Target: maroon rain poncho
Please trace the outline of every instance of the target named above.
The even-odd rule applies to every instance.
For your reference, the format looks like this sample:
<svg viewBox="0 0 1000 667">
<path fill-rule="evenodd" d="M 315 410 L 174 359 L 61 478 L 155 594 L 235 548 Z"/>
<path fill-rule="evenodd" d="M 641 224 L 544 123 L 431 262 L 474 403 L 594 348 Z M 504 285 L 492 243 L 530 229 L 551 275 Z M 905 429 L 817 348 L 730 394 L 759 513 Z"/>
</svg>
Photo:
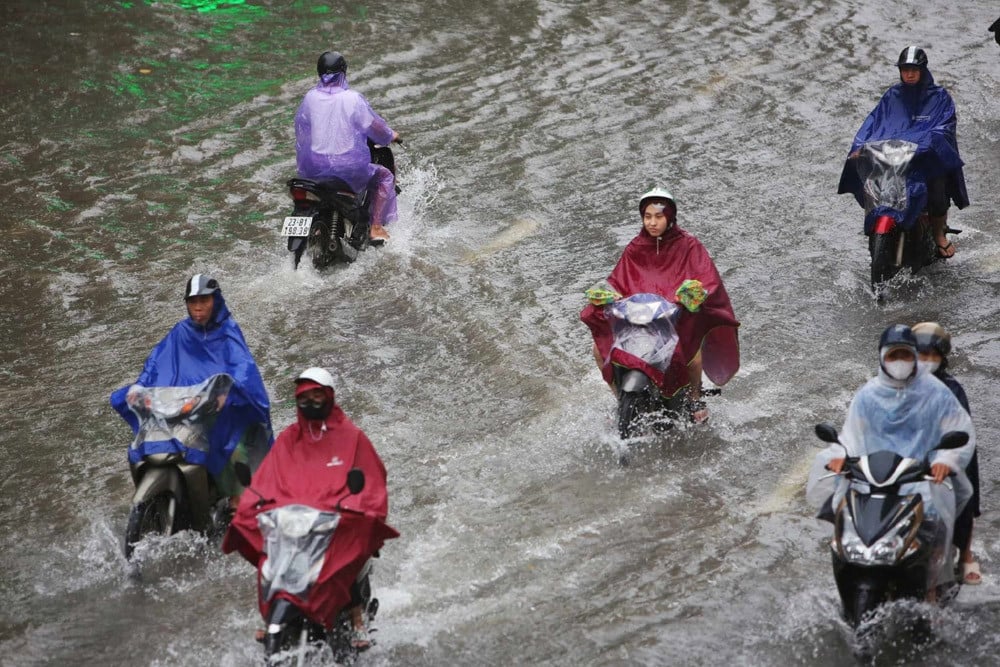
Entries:
<svg viewBox="0 0 1000 667">
<path fill-rule="evenodd" d="M 258 497 L 251 490 L 244 493 L 221 547 L 225 553 L 237 551 L 259 570 L 266 556 L 256 516 L 260 512 L 291 504 L 300 504 L 326 511 L 337 511 L 338 505 L 349 511 L 344 511 L 327 550 L 321 573 L 303 600 L 280 591 L 270 600 L 259 599 L 261 617 L 267 618 L 271 604 L 280 597 L 288 597 L 308 616 L 330 628 L 341 610 L 348 606 L 351 598 L 350 589 L 365 562 L 388 540 L 399 536 L 397 531 L 385 523 L 388 507 L 385 467 L 369 440 L 337 405 L 324 422 L 308 422 L 299 412 L 298 421 L 283 431 L 253 477 L 252 488 L 265 498 L 276 501 L 257 508 Z M 347 472 L 356 466 L 365 473 L 365 486 L 359 495 L 350 495 L 347 485 Z"/>
<path fill-rule="evenodd" d="M 624 296 L 642 293 L 655 293 L 677 304 L 676 291 L 686 279 L 695 279 L 701 282 L 708 296 L 697 312 L 690 312 L 682 307 L 676 325 L 679 341 L 667 374 L 661 373 L 619 349 L 612 350 L 613 338 L 610 324 L 605 316 L 603 306 L 587 305 L 581 313 L 581 319 L 590 329 L 603 360 L 602 374 L 606 382 L 612 383 L 612 362 L 622 362 L 645 371 L 664 395 L 671 396 L 689 384 L 686 367 L 701 350 L 704 372 L 713 383 L 720 386 L 728 382 L 739 369 L 738 322 L 735 318 L 729 298 L 716 268 L 704 246 L 693 236 L 674 224 L 659 238 L 652 237 L 644 228 L 628 245 L 608 280 L 613 289 Z"/>
</svg>

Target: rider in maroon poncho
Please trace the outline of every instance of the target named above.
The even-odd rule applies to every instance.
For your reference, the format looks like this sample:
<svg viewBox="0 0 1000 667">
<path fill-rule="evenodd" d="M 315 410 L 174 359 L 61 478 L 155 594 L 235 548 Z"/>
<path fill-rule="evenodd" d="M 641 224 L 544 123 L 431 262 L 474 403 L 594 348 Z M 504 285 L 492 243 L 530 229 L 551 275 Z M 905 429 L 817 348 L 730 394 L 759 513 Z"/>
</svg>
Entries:
<svg viewBox="0 0 1000 667">
<path fill-rule="evenodd" d="M 629 244 L 608 279 L 613 290 L 625 297 L 640 293 L 655 293 L 675 303 L 685 303 L 678 291 L 686 281 L 697 280 L 708 295 L 700 305 L 693 304 L 694 311 L 685 304 L 675 325 L 680 338 L 671 368 L 686 367 L 687 373 L 668 373 L 662 378 L 654 378 L 663 394 L 670 396 L 687 386 L 689 399 L 696 408 L 691 417 L 698 423 L 707 419 L 708 413 L 700 401 L 702 370 L 719 387 L 729 381 L 739 368 L 738 322 L 720 276 L 705 248 L 695 237 L 676 225 L 677 208 L 673 196 L 663 188 L 654 188 L 640 199 L 639 207 L 643 220 L 643 229 Z M 594 337 L 594 354 L 605 381 L 612 385 L 612 330 L 602 307 L 590 304 L 581 312 L 581 320 L 588 325 Z"/>
<path fill-rule="evenodd" d="M 254 475 L 252 487 L 261 497 L 275 501 L 258 508 L 256 494 L 244 494 L 222 545 L 224 553 L 237 551 L 256 567 L 266 556 L 257 518 L 259 512 L 291 504 L 302 504 L 322 510 L 355 510 L 342 513 L 341 521 L 328 549 L 322 571 L 306 599 L 298 602 L 301 609 L 313 618 L 325 619 L 327 627 L 331 626 L 340 610 L 350 606 L 354 630 L 351 643 L 360 650 L 369 646 L 363 611 L 357 603 L 356 579 L 369 558 L 376 553 L 385 541 L 400 536 L 397 531 L 385 523 L 388 507 L 385 467 L 367 436 L 352 422 L 335 402 L 332 376 L 322 368 L 309 368 L 296 378 L 297 421 L 282 432 Z M 359 467 L 365 474 L 365 486 L 359 494 L 351 495 L 347 487 L 347 472 Z M 271 601 L 260 599 L 261 615 L 267 619 Z"/>
</svg>

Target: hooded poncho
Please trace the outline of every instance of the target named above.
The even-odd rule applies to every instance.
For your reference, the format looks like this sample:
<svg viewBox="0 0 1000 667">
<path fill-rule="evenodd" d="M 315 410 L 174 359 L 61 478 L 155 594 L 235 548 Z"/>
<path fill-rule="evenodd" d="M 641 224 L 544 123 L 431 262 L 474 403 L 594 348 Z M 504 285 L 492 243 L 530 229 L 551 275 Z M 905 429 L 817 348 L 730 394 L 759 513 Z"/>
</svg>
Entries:
<svg viewBox="0 0 1000 667">
<path fill-rule="evenodd" d="M 960 210 L 969 204 L 956 135 L 957 118 L 954 104 L 950 95 L 943 87 L 936 85 L 930 71 L 923 67 L 920 83 L 911 86 L 901 83 L 895 84 L 885 92 L 877 105 L 862 124 L 853 141 L 849 154 L 854 152 L 867 142 L 892 139 L 904 140 L 917 144 L 917 154 L 911 167 L 911 178 L 908 186 L 912 198 L 926 202 L 926 191 L 915 187 L 913 180 L 937 178 L 946 175 L 946 192 Z M 854 160 L 847 160 L 843 168 L 837 194 L 852 193 L 860 204 L 864 206 L 862 185 Z"/>
<path fill-rule="evenodd" d="M 233 378 L 234 383 L 209 433 L 210 447 L 208 453 L 185 447 L 177 440 L 145 442 L 129 449 L 129 461 L 134 464 L 139 462 L 148 454 L 182 452 L 189 463 L 205 466 L 213 476 L 219 474 L 249 427 L 258 423 L 267 435 L 266 446 L 272 442 L 268 396 L 257 367 L 238 325 L 232 317 L 221 292 L 213 293 L 214 302 L 212 314 L 205 326 L 198 325 L 189 317 L 178 323 L 151 352 L 136 383 L 144 387 L 174 387 L 196 385 L 216 374 L 225 373 Z M 131 385 L 116 390 L 110 397 L 111 405 L 137 433 L 139 428 L 138 418 L 125 401 Z M 249 451 L 250 461 L 258 461 L 264 452 Z M 248 447 L 263 443 L 246 442 Z"/>
<path fill-rule="evenodd" d="M 365 189 L 376 172 L 377 167 L 371 163 L 371 155 L 367 143 L 368 138 L 376 144 L 387 145 L 392 141 L 394 133 L 383 118 L 375 113 L 363 95 L 348 88 L 345 74 L 338 74 L 328 83 L 321 81 L 305 95 L 295 117 L 297 168 L 300 177 L 312 179 L 339 178 L 344 181 L 357 193 Z"/>
<path fill-rule="evenodd" d="M 299 413 L 297 422 L 283 431 L 253 477 L 251 488 L 265 498 L 275 502 L 256 508 L 258 496 L 251 492 L 245 492 L 222 545 L 223 552 L 237 551 L 252 564 L 259 567 L 265 557 L 263 539 L 256 520 L 259 512 L 291 504 L 300 504 L 326 511 L 336 511 L 338 506 L 361 513 L 345 511 L 334 533 L 318 578 L 304 598 L 297 599 L 282 591 L 270 600 L 259 599 L 261 615 L 267 618 L 271 604 L 280 597 L 290 597 L 310 618 L 319 619 L 330 629 L 340 610 L 349 605 L 351 586 L 367 560 L 380 548 L 386 539 L 398 537 L 399 533 L 385 523 L 388 510 L 388 501 L 385 468 L 369 439 L 336 405 L 324 422 L 308 421 Z M 359 495 L 350 495 L 347 485 L 347 473 L 356 466 L 365 473 L 365 486 Z"/>
<path fill-rule="evenodd" d="M 686 367 L 700 350 L 703 354 L 703 370 L 712 382 L 720 386 L 728 382 L 739 369 L 738 323 L 721 278 L 705 248 L 696 238 L 674 224 L 659 238 L 652 237 L 644 228 L 628 245 L 608 280 L 613 289 L 624 296 L 642 293 L 656 293 L 677 304 L 676 291 L 686 279 L 694 279 L 701 282 L 708 296 L 697 312 L 689 312 L 682 308 L 676 326 L 679 341 L 671 364 L 666 373 L 659 372 L 619 349 L 612 350 L 613 338 L 610 324 L 606 318 L 602 307 L 588 305 L 581 313 L 581 320 L 590 328 L 599 351 L 605 362 L 602 368 L 603 377 L 610 385 L 612 381 L 611 363 L 617 361 L 642 369 L 653 380 L 664 395 L 671 396 L 688 384 Z"/>
</svg>

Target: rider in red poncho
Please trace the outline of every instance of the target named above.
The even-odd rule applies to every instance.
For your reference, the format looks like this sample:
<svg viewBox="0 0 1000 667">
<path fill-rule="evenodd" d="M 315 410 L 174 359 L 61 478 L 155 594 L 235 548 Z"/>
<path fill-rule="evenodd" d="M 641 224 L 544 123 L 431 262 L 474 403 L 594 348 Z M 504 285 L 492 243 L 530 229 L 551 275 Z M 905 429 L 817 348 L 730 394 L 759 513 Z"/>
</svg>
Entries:
<svg viewBox="0 0 1000 667">
<path fill-rule="evenodd" d="M 335 402 L 332 376 L 321 368 L 309 368 L 296 378 L 297 421 L 282 432 L 254 475 L 252 486 L 259 496 L 275 502 L 258 507 L 256 494 L 244 494 L 222 545 L 223 552 L 239 551 L 251 564 L 257 566 L 266 555 L 256 516 L 260 511 L 291 504 L 302 504 L 322 510 L 355 510 L 342 513 L 341 522 L 328 549 L 322 572 L 301 607 L 310 617 L 322 619 L 329 628 L 341 609 L 350 606 L 354 631 L 351 641 L 356 648 L 363 649 L 369 646 L 363 610 L 358 604 L 357 578 L 368 559 L 379 550 L 385 540 L 400 536 L 397 531 L 385 523 L 388 507 L 385 467 L 367 436 L 352 422 Z M 351 495 L 347 486 L 347 473 L 353 468 L 360 468 L 365 474 L 365 486 L 359 494 Z M 266 619 L 271 601 L 259 600 L 261 614 Z"/>
<path fill-rule="evenodd" d="M 625 297 L 640 293 L 655 293 L 684 306 L 676 324 L 679 341 L 672 367 L 686 366 L 687 377 L 663 377 L 657 383 L 664 394 L 670 396 L 686 386 L 694 411 L 691 416 L 697 423 L 707 419 L 708 414 L 701 400 L 701 378 L 703 370 L 712 382 L 720 386 L 728 382 L 739 369 L 738 323 L 721 278 L 705 248 L 695 237 L 676 225 L 677 208 L 673 196 L 663 188 L 654 188 L 640 199 L 639 208 L 644 227 L 629 244 L 608 279 L 611 289 Z M 590 304 L 581 312 L 581 319 L 590 328 L 594 338 L 594 354 L 605 381 L 612 385 L 612 332 L 602 306 Z M 692 299 L 689 287 L 696 280 L 704 292 Z"/>
</svg>

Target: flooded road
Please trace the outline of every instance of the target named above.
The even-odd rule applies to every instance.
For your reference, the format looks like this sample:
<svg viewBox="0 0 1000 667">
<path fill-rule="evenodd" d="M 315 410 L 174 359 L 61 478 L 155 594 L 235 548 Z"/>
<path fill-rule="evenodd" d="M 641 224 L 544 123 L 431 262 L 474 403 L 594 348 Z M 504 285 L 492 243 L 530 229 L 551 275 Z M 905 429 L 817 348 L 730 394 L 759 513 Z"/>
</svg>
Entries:
<svg viewBox="0 0 1000 667">
<path fill-rule="evenodd" d="M 341 405 L 376 445 L 389 471 L 390 520 L 404 535 L 384 549 L 373 581 L 381 604 L 376 645 L 359 665 L 852 665 L 825 544 L 828 533 L 805 504 L 804 488 L 816 421 L 840 422 L 852 394 L 875 371 L 877 335 L 890 323 L 938 320 L 953 333 L 952 369 L 968 390 L 980 446 L 984 507 L 974 543 L 986 580 L 937 617 L 939 643 L 922 650 L 891 646 L 878 664 L 990 665 L 1000 648 L 1000 522 L 995 493 L 1000 322 L 996 194 L 1000 189 L 1000 50 L 986 31 L 998 8 L 985 0 L 960 0 L 948 9 L 838 0 L 821 9 L 789 1 L 629 2 L 545 0 L 342 3 L 184 0 L 103 2 L 11 0 L 0 7 L 4 95 L 0 95 L 0 267 L 0 396 L 8 407 L 0 419 L 0 597 L 0 665 L 246 665 L 260 657 L 253 571 L 242 559 L 221 555 L 217 541 L 189 534 L 143 544 L 143 580 L 129 579 L 120 549 L 132 490 L 125 460 L 130 431 L 107 404 L 111 390 L 134 381 L 150 348 L 183 316 L 182 285 L 196 271 L 215 275 L 261 369 L 279 429 L 294 420 L 289 381 L 304 367 L 320 364 L 335 373 Z M 740 321 L 743 369 L 712 407 L 711 425 L 648 441 L 628 469 L 618 467 L 613 399 L 592 363 L 588 329 L 577 320 L 585 289 L 606 276 L 638 228 L 637 197 L 654 184 L 666 185 L 679 199 L 679 224 L 701 238 L 722 273 Z M 884 304 L 871 297 L 861 212 L 850 197 L 835 195 L 842 159 L 860 122 L 896 77 L 895 56 L 910 42 L 927 48 L 932 73 L 955 97 L 972 206 L 949 219 L 962 230 L 957 258 L 899 283 Z M 277 229 L 290 208 L 283 182 L 294 174 L 293 113 L 314 80 L 317 54 L 332 47 L 347 55 L 350 81 L 399 132 L 400 217 L 389 245 L 342 269 L 294 272 Z"/>
</svg>

